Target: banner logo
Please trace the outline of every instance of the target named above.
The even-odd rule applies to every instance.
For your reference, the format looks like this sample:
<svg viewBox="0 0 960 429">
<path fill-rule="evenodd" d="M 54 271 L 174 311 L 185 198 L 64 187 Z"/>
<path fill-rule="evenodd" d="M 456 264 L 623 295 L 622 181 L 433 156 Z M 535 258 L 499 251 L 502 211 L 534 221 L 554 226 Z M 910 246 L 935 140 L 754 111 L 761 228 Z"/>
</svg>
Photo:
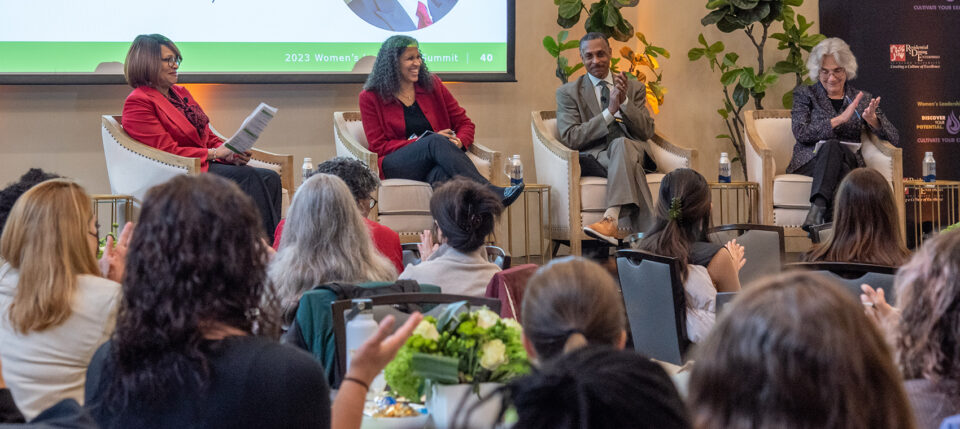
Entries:
<svg viewBox="0 0 960 429">
<path fill-rule="evenodd" d="M 953 110 L 951 110 L 950 114 L 946 117 L 945 128 L 947 132 L 952 135 L 957 135 L 960 131 L 960 120 L 957 116 Z"/>
<path fill-rule="evenodd" d="M 906 62 L 906 45 L 902 44 L 890 44 L 890 62 Z"/>
</svg>

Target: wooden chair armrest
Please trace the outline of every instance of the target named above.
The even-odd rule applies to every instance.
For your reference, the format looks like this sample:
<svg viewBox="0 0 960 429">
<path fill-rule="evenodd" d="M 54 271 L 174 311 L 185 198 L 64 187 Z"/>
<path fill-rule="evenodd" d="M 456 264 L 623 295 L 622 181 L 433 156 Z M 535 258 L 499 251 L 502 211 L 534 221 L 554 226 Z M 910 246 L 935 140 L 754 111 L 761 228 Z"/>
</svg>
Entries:
<svg viewBox="0 0 960 429">
<path fill-rule="evenodd" d="M 505 184 L 501 174 L 497 174 L 503 171 L 503 166 L 504 160 L 503 155 L 500 151 L 495 151 L 481 144 L 475 142 L 468 147 L 468 152 L 490 163 L 491 172 L 491 176 L 489 179 L 493 185 L 504 186 Z"/>
<path fill-rule="evenodd" d="M 334 112 L 334 128 L 335 134 L 342 147 L 353 157 L 365 163 L 376 176 L 380 175 L 377 154 L 370 151 L 366 148 L 342 127 L 341 123 L 347 120 L 359 120 L 359 112 Z"/>
<path fill-rule="evenodd" d="M 289 154 L 278 154 L 255 148 L 252 148 L 252 159 L 254 159 L 268 164 L 279 165 L 282 187 L 287 190 L 291 198 L 295 190 L 294 179 L 294 156 Z"/>
<path fill-rule="evenodd" d="M 125 148 L 146 158 L 165 164 L 180 168 L 185 168 L 188 174 L 199 174 L 201 170 L 202 159 L 198 158 L 186 157 L 177 155 L 154 148 L 137 141 L 121 130 L 119 123 L 120 116 L 110 117 L 109 115 L 102 118 L 102 124 L 115 139 Z"/>
<path fill-rule="evenodd" d="M 667 140 L 665 136 L 658 131 L 655 131 L 655 135 L 650 140 L 655 144 L 664 150 L 676 156 L 688 159 L 688 168 L 695 169 L 697 168 L 697 149 L 685 148 L 674 144 Z"/>
</svg>

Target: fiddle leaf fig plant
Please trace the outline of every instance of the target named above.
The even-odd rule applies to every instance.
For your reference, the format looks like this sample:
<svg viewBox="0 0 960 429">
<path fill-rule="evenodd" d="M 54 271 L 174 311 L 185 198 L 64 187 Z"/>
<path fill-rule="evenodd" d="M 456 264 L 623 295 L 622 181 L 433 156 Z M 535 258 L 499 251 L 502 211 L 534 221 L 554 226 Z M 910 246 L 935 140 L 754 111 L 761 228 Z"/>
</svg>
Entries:
<svg viewBox="0 0 960 429">
<path fill-rule="evenodd" d="M 807 75 L 807 70 L 803 56 L 804 52 L 809 53 L 814 47 L 827 37 L 821 34 L 809 34 L 808 30 L 814 25 L 813 21 L 807 21 L 806 17 L 796 14 L 792 7 L 802 5 L 803 0 L 786 0 L 782 13 L 783 32 L 771 34 L 770 37 L 778 41 L 778 49 L 788 51 L 785 59 L 777 62 L 772 69 L 779 74 L 795 74 L 796 86 L 803 85 L 810 85 L 814 83 Z M 782 104 L 784 108 L 791 108 L 793 101 L 793 90 L 788 90 L 782 97 Z"/>
<path fill-rule="evenodd" d="M 543 40 L 543 45 L 550 55 L 556 59 L 557 65 L 555 75 L 564 83 L 568 82 L 569 76 L 584 66 L 581 61 L 570 67 L 568 58 L 562 55 L 562 52 L 572 49 L 576 49 L 580 46 L 578 40 L 565 41 L 568 36 L 568 31 L 564 30 L 558 33 L 556 39 L 550 36 L 545 36 Z"/>
</svg>

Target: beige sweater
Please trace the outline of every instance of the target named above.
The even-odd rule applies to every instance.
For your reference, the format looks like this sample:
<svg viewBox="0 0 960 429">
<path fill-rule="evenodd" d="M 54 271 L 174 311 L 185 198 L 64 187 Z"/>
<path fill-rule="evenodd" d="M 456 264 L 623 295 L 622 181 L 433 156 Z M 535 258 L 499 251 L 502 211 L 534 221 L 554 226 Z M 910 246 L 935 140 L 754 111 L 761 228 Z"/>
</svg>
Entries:
<svg viewBox="0 0 960 429">
<path fill-rule="evenodd" d="M 442 293 L 476 296 L 484 296 L 487 284 L 500 269 L 497 265 L 487 261 L 485 257 L 485 250 L 482 246 L 476 251 L 468 253 L 462 253 L 447 245 L 442 245 L 438 250 L 429 256 L 427 260 L 415 265 L 408 265 L 398 279 L 411 279 L 423 284 L 430 284 L 440 286 Z"/>
</svg>

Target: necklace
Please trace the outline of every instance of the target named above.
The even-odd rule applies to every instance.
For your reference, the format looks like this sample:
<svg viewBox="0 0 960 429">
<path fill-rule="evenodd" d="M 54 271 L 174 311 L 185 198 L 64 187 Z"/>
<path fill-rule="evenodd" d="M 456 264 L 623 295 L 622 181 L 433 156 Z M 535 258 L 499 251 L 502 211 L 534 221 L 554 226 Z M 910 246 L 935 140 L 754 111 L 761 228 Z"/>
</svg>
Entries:
<svg viewBox="0 0 960 429">
<path fill-rule="evenodd" d="M 401 101 L 405 106 L 410 106 L 415 103 L 415 92 L 412 87 L 408 92 L 402 89 L 396 95 L 397 99 Z"/>
</svg>

